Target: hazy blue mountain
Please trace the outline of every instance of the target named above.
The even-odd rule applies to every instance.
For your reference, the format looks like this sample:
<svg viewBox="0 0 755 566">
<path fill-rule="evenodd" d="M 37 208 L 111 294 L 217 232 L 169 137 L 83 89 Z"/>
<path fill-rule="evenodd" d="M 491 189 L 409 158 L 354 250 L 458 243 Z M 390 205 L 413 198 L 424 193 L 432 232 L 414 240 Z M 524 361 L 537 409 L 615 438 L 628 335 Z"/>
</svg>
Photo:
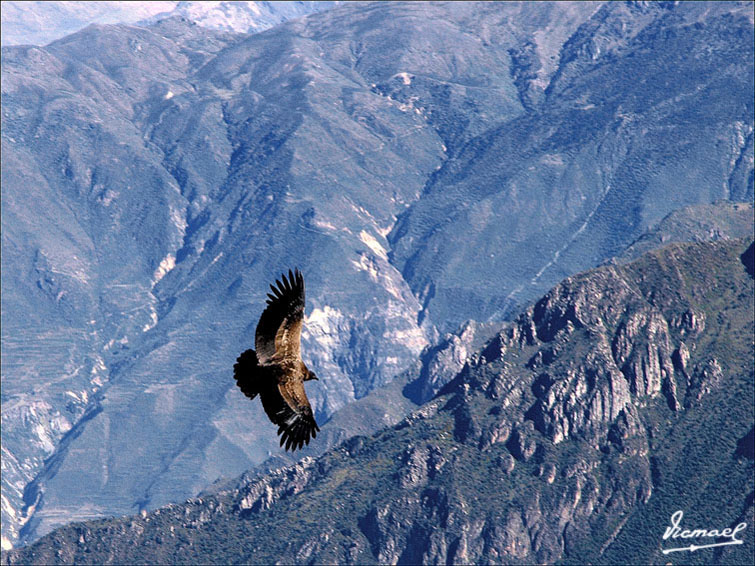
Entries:
<svg viewBox="0 0 755 566">
<path fill-rule="evenodd" d="M 423 304 L 423 313 L 447 329 L 470 317 L 479 320 L 500 318 L 516 304 L 530 300 L 562 278 L 615 255 L 650 226 L 680 206 L 723 199 L 753 201 L 753 127 L 752 4 L 660 3 L 609 3 L 599 8 L 561 47 L 558 68 L 545 84 L 539 77 L 543 64 L 537 32 L 511 53 L 511 68 L 525 112 L 469 140 L 429 180 L 422 194 L 398 220 L 389 237 L 392 260 Z M 396 97 L 420 96 L 411 86 L 396 85 Z"/>
<path fill-rule="evenodd" d="M 130 24 L 173 8 L 180 2 L 170 1 L 161 2 L 137 1 L 132 2 L 118 1 L 100 1 L 96 2 L 74 1 L 19 1 L 10 0 L 2 2 L 1 14 L 2 34 L 1 45 L 43 45 L 80 30 L 90 24 Z"/>
<path fill-rule="evenodd" d="M 741 238 L 752 234 L 755 229 L 755 210 L 752 203 L 720 201 L 714 204 L 694 205 L 675 210 L 650 229 L 615 258 L 620 262 L 637 258 L 645 252 L 667 245 L 672 242 L 710 241 Z"/>
<path fill-rule="evenodd" d="M 2 2 L 2 45 L 44 45 L 78 31 L 91 24 L 147 24 L 171 17 L 183 17 L 206 28 L 243 33 L 254 33 L 268 29 L 285 21 L 328 9 L 338 2 L 320 1 L 279 1 L 275 2 L 257 1 L 223 1 L 219 2 L 187 1 L 99 1 L 95 2 L 79 1 L 9 1 Z"/>
<path fill-rule="evenodd" d="M 235 356 L 250 345 L 268 283 L 283 270 L 298 265 L 307 280 L 308 304 L 303 346 L 308 365 L 324 378 L 307 389 L 320 422 L 379 387 L 441 353 L 459 363 L 481 335 L 458 330 L 470 318 L 479 329 L 504 319 L 516 303 L 527 303 L 564 276 L 600 263 L 632 243 L 644 230 L 681 205 L 753 199 L 753 40 L 752 4 L 447 3 L 355 3 L 341 6 L 252 35 L 209 30 L 180 17 L 145 26 L 93 26 L 44 47 L 9 47 L 2 52 L 2 363 L 3 537 L 7 542 L 32 539 L 69 520 L 131 513 L 193 496 L 219 477 L 233 476 L 280 453 L 274 432 L 260 408 L 235 390 L 230 373 Z M 452 374 L 440 361 L 421 387 L 407 392 L 419 401 Z M 386 425 L 404 409 L 386 412 Z"/>
<path fill-rule="evenodd" d="M 357 436 L 327 454 L 263 476 L 245 474 L 235 483 L 192 500 L 138 516 L 67 525 L 27 547 L 4 554 L 4 564 L 101 563 L 259 563 L 420 564 L 491 563 L 642 564 L 669 560 L 660 550 L 688 546 L 690 539 L 662 539 L 673 513 L 682 508 L 686 528 L 746 527 L 736 538 L 744 544 L 683 553 L 684 564 L 749 564 L 755 554 L 751 532 L 754 514 L 753 426 L 755 367 L 752 352 L 755 331 L 752 238 L 709 243 L 675 244 L 623 266 L 606 266 L 566 279 L 499 332 L 436 397 L 398 424 L 371 437 Z"/>
</svg>

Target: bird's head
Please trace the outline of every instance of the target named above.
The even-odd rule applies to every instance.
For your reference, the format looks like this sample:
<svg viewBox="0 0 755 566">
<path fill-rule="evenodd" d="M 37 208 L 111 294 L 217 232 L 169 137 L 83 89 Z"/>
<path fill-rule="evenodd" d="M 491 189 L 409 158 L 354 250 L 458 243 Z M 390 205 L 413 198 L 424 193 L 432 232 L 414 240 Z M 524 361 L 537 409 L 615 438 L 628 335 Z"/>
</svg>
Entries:
<svg viewBox="0 0 755 566">
<path fill-rule="evenodd" d="M 310 370 L 306 370 L 308 371 L 307 376 L 305 379 L 305 381 L 310 380 L 319 380 L 315 373 Z"/>
</svg>

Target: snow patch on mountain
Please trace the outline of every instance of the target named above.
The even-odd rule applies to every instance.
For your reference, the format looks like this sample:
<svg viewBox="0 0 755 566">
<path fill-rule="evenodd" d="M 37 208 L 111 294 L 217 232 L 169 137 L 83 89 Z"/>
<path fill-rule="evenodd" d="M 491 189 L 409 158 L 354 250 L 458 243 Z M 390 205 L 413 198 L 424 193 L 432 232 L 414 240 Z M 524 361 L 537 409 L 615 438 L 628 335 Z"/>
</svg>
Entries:
<svg viewBox="0 0 755 566">
<path fill-rule="evenodd" d="M 213 29 L 241 33 L 257 33 L 278 25 L 288 20 L 304 16 L 311 13 L 329 9 L 335 2 L 295 1 L 267 2 L 247 1 L 181 1 L 174 8 L 151 17 L 143 23 L 149 23 L 170 17 L 178 16 L 183 17 L 201 26 Z"/>
</svg>

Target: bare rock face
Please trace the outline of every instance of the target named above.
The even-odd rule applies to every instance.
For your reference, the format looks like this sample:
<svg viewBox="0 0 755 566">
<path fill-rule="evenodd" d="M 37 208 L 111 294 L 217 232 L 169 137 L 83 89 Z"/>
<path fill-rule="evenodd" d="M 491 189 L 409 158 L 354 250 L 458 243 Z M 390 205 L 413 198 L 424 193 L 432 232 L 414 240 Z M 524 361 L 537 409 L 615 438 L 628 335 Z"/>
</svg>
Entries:
<svg viewBox="0 0 755 566">
<path fill-rule="evenodd" d="M 260 480 L 250 482 L 239 492 L 240 500 L 237 505 L 238 510 L 243 514 L 270 508 L 276 500 L 285 495 L 293 495 L 300 492 L 307 484 L 313 472 L 313 461 L 310 457 L 305 459 L 293 466 L 284 470 L 279 470 Z M 279 486 L 286 486 L 281 490 Z"/>
<path fill-rule="evenodd" d="M 617 365 L 621 368 L 629 382 L 632 393 L 641 397 L 657 395 L 661 390 L 661 383 L 664 377 L 670 375 L 670 347 L 667 322 L 658 312 L 638 311 L 628 316 L 617 330 L 613 343 L 613 355 Z"/>
<path fill-rule="evenodd" d="M 427 349 L 422 356 L 423 365 L 422 370 L 417 379 L 407 386 L 405 394 L 414 401 L 418 403 L 423 403 L 429 400 L 459 373 L 472 355 L 488 342 L 500 328 L 500 324 L 494 323 L 481 323 L 473 321 L 469 321 L 461 327 L 457 333 L 447 335 L 435 345 Z"/>
<path fill-rule="evenodd" d="M 533 456 L 537 448 L 537 444 L 533 436 L 533 427 L 531 421 L 515 429 L 511 436 L 507 446 L 512 455 L 518 460 L 526 462 Z"/>
<path fill-rule="evenodd" d="M 429 457 L 429 449 L 424 448 L 408 448 L 402 458 L 403 465 L 399 471 L 399 484 L 404 488 L 421 486 L 427 482 L 428 472 L 428 468 L 427 464 Z"/>
<path fill-rule="evenodd" d="M 713 389 L 720 385 L 723 376 L 721 365 L 715 358 L 711 358 L 702 363 L 695 366 L 689 381 L 689 388 L 687 394 L 687 403 L 694 401 L 699 402 L 703 395 L 709 394 Z"/>
<path fill-rule="evenodd" d="M 484 450 L 496 444 L 508 442 L 511 432 L 511 425 L 506 421 L 497 421 L 490 425 L 483 434 L 480 440 L 480 448 Z M 500 408 L 495 408 L 493 412 L 500 412 Z"/>
</svg>

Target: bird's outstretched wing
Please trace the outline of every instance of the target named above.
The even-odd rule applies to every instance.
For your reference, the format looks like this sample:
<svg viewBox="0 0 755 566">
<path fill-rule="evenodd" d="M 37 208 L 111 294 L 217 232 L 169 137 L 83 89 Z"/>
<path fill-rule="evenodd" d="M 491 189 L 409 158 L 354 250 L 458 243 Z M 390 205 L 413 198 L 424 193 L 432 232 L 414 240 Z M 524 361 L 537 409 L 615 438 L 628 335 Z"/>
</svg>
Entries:
<svg viewBox="0 0 755 566">
<path fill-rule="evenodd" d="M 301 380 L 289 380 L 279 384 L 271 382 L 259 393 L 265 411 L 272 422 L 278 426 L 278 433 L 280 437 L 280 444 L 287 450 L 301 449 L 304 444 L 309 444 L 310 439 L 316 437 L 316 433 L 320 430 L 315 420 Z"/>
<path fill-rule="evenodd" d="M 278 359 L 290 358 L 300 359 L 300 340 L 305 301 L 305 290 L 303 277 L 297 268 L 293 274 L 290 269 L 287 278 L 284 273 L 280 280 L 276 280 L 276 286 L 270 285 L 273 294 L 268 294 L 267 306 L 261 316 L 256 329 L 255 338 L 255 346 L 259 362 L 263 364 L 269 361 L 274 356 Z"/>
</svg>

